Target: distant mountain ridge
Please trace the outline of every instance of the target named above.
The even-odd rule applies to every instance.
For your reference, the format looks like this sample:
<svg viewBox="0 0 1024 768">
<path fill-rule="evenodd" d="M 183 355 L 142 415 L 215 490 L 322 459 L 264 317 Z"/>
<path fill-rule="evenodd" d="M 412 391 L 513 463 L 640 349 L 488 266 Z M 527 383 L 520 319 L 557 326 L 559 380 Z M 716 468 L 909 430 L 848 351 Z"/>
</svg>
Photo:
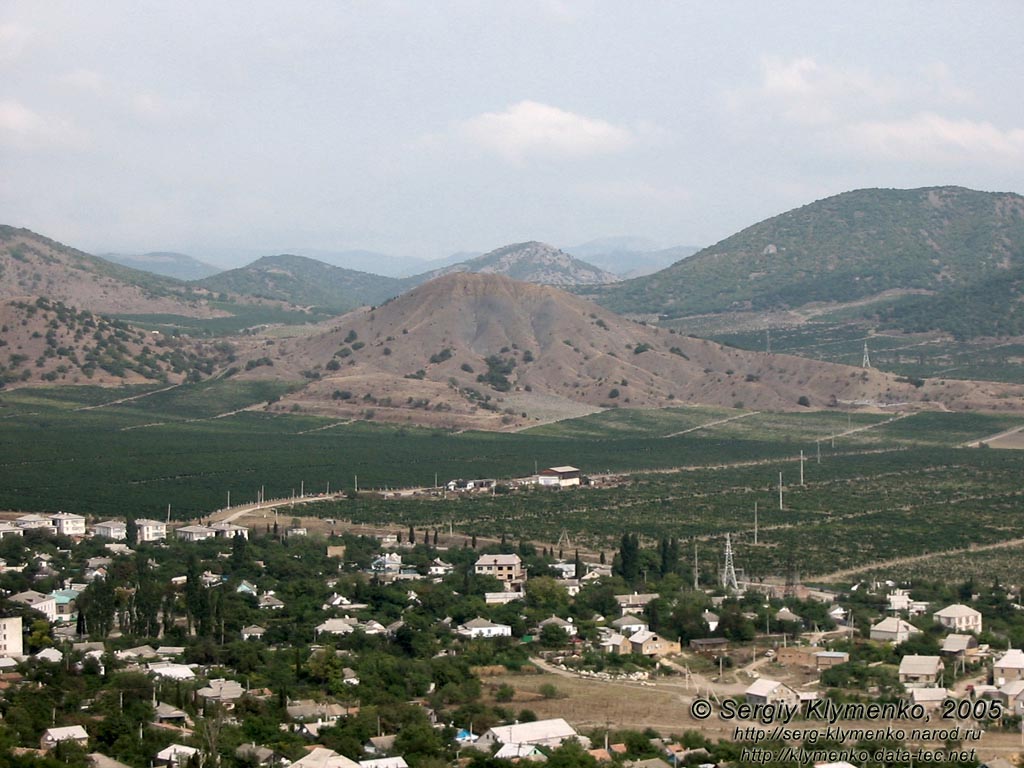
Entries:
<svg viewBox="0 0 1024 768">
<path fill-rule="evenodd" d="M 184 254 L 173 252 L 153 252 L 141 254 L 128 254 L 110 253 L 100 254 L 100 257 L 112 262 L 141 271 L 145 271 L 183 281 L 199 280 L 221 272 L 221 269 Z"/>
<path fill-rule="evenodd" d="M 606 290 L 599 302 L 619 312 L 651 313 L 674 317 L 698 314 L 800 307 L 812 302 L 846 302 L 869 299 L 885 292 L 925 292 L 940 297 L 959 292 L 966 297 L 979 282 L 1014 276 L 1024 263 L 1024 197 L 1011 193 L 985 193 L 958 187 L 935 187 L 909 190 L 863 189 L 830 197 L 760 222 L 653 275 L 621 283 Z M 990 313 L 976 302 L 961 308 L 969 315 Z M 944 319 L 936 316 L 933 326 L 941 329 Z M 979 318 L 980 332 L 990 323 Z M 913 303 L 927 305 L 927 300 L 918 298 Z"/>
<path fill-rule="evenodd" d="M 619 280 L 618 276 L 594 266 L 547 244 L 535 241 L 528 241 L 504 246 L 477 257 L 415 276 L 407 281 L 410 286 L 419 285 L 444 275 L 456 272 L 466 272 L 503 275 L 519 281 L 537 284 L 559 286 L 596 285 L 610 284 Z"/>
</svg>

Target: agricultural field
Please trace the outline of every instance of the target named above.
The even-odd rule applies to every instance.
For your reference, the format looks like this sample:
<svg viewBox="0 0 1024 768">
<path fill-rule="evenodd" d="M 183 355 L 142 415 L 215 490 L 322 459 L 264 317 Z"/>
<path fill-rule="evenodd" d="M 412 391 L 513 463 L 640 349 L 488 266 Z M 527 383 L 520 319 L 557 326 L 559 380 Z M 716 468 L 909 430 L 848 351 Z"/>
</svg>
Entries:
<svg viewBox="0 0 1024 768">
<path fill-rule="evenodd" d="M 302 513 L 364 525 L 451 529 L 457 534 L 555 544 L 565 532 L 575 548 L 611 556 L 624 532 L 637 532 L 648 547 L 664 537 L 685 540 L 686 561 L 696 554 L 704 578 L 715 578 L 726 532 L 734 536 L 738 566 L 754 579 L 796 570 L 807 580 L 868 564 L 1024 538 L 1022 471 L 1017 452 L 958 446 L 1020 426 L 1020 417 L 930 412 L 905 416 L 824 412 L 772 414 L 709 408 L 681 408 L 657 411 L 617 409 L 517 433 L 467 433 L 334 421 L 301 413 L 271 414 L 262 409 L 287 385 L 218 381 L 163 389 L 29 388 L 0 394 L 0 508 L 22 511 L 73 511 L 91 516 L 162 515 L 170 504 L 174 520 L 204 517 L 226 505 L 253 502 L 262 486 L 267 499 L 353 489 L 358 478 L 359 496 L 302 506 Z M 597 486 L 559 492 L 534 489 L 490 496 L 386 498 L 368 489 L 428 488 L 453 478 L 517 478 L 562 463 L 581 467 L 587 475 L 615 475 Z M 753 538 L 755 502 L 758 507 L 758 541 Z M 783 506 L 779 509 L 778 484 L 783 476 Z M 800 451 L 806 456 L 800 485 Z"/>
<path fill-rule="evenodd" d="M 874 333 L 859 325 L 844 323 L 816 322 L 798 326 L 770 329 L 771 351 L 849 365 L 859 366 L 862 362 L 864 343 L 868 344 L 871 363 L 875 368 L 911 378 L 941 378 L 983 380 L 1024 383 L 1024 342 L 1018 340 L 1000 341 L 981 339 L 961 341 L 933 334 Z M 718 342 L 743 349 L 765 351 L 767 342 L 766 331 L 762 329 L 753 331 L 711 333 L 708 337 Z M 679 328 L 685 332 L 694 332 L 695 328 Z"/>
</svg>

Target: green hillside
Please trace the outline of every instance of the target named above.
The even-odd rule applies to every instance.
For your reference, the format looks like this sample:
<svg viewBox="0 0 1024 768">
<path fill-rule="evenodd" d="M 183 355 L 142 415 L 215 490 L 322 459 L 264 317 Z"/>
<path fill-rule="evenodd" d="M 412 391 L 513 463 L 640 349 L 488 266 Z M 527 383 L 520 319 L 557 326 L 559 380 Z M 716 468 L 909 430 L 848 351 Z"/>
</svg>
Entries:
<svg viewBox="0 0 1024 768">
<path fill-rule="evenodd" d="M 957 187 L 939 187 L 910 190 L 866 189 L 837 195 L 760 222 L 658 273 L 619 284 L 604 291 L 599 301 L 615 311 L 681 317 L 693 314 L 795 308 L 814 302 L 846 302 L 869 299 L 885 291 L 927 292 L 926 296 L 907 296 L 887 305 L 885 320 L 917 329 L 944 328 L 954 321 L 972 333 L 1001 332 L 1001 322 L 982 286 L 989 282 L 1019 298 L 1020 274 L 1024 264 L 1024 197 L 1010 193 L 984 193 Z M 946 311 L 947 317 L 932 317 L 932 307 Z"/>
<path fill-rule="evenodd" d="M 362 305 L 379 303 L 399 293 L 397 279 L 337 267 L 305 257 L 290 254 L 264 257 L 244 267 L 227 271 L 193 283 L 216 292 L 224 292 L 283 301 L 300 306 L 313 307 L 339 312 L 346 311 Z"/>
</svg>

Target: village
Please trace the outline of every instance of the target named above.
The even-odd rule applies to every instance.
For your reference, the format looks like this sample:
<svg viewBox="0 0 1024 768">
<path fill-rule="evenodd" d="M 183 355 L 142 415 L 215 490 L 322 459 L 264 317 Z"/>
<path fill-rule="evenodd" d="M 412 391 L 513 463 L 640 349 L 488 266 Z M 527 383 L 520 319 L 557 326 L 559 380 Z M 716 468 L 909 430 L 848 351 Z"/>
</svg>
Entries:
<svg viewBox="0 0 1024 768">
<path fill-rule="evenodd" d="M 756 726 L 741 732 L 688 713 L 663 733 L 642 722 L 604 722 L 597 710 L 584 717 L 558 717 L 567 680 L 598 687 L 613 685 L 635 700 L 667 691 L 681 712 L 695 701 L 790 707 L 816 729 L 822 702 L 906 702 L 917 713 L 953 714 L 973 727 L 941 732 L 995 766 L 1011 754 L 1024 710 L 1024 620 L 1019 591 L 965 584 L 958 590 L 874 580 L 839 589 L 810 588 L 792 579 L 745 581 L 727 536 L 721 574 L 690 574 L 675 540 L 646 549 L 628 532 L 610 562 L 520 541 L 483 544 L 429 530 L 325 535 L 298 517 L 283 525 L 243 520 L 180 524 L 150 519 L 94 520 L 63 512 L 14 516 L 0 522 L 0 680 L 3 746 L 24 758 L 77 766 L 266 766 L 395 768 L 493 764 L 487 760 L 637 768 L 728 764 L 738 743 L 765 739 Z M 580 483 L 580 469 L 556 466 L 538 481 L 569 489 Z M 453 489 L 487 491 L 488 484 L 453 481 Z M 929 741 L 933 733 L 917 729 L 913 736 Z"/>
</svg>

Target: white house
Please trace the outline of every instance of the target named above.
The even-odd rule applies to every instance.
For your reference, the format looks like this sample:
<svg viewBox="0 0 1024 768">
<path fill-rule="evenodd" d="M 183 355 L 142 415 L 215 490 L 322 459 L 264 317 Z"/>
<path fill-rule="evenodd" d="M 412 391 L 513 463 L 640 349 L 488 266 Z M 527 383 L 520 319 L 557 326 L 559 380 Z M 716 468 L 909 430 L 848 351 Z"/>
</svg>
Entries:
<svg viewBox="0 0 1024 768">
<path fill-rule="evenodd" d="M 126 527 L 126 522 L 119 520 L 109 520 L 95 524 L 93 528 L 94 534 L 97 536 L 114 540 L 124 540 L 127 538 Z"/>
<path fill-rule="evenodd" d="M 972 633 L 979 634 L 982 630 L 982 615 L 979 611 L 962 604 L 953 604 L 933 614 L 934 620 L 946 628 L 958 633 Z"/>
<path fill-rule="evenodd" d="M 19 528 L 23 530 L 32 529 L 44 529 L 50 531 L 55 530 L 54 526 L 49 517 L 46 517 L 35 514 L 26 514 L 15 519 L 14 524 Z"/>
<path fill-rule="evenodd" d="M 23 530 L 17 526 L 7 521 L 0 521 L 0 540 L 7 536 L 23 536 Z"/>
<path fill-rule="evenodd" d="M 213 531 L 215 536 L 221 538 L 233 538 L 240 535 L 243 539 L 248 539 L 249 531 L 247 527 L 228 522 L 214 522 L 208 528 Z"/>
<path fill-rule="evenodd" d="M 463 636 L 473 638 L 509 637 L 512 633 L 511 626 L 502 624 L 494 623 L 480 617 L 478 617 L 458 627 L 457 633 Z"/>
<path fill-rule="evenodd" d="M 65 741 L 72 741 L 83 747 L 87 746 L 88 742 L 88 734 L 82 725 L 76 725 L 72 726 L 48 728 L 44 733 L 40 741 L 40 747 L 44 752 L 54 748 L 59 743 Z"/>
<path fill-rule="evenodd" d="M 351 634 L 358 627 L 358 620 L 347 617 L 345 618 L 331 618 L 322 623 L 315 628 L 315 632 L 317 636 L 322 634 L 343 635 Z"/>
<path fill-rule="evenodd" d="M 611 625 L 616 631 L 624 635 L 628 636 L 638 632 L 649 630 L 649 624 L 645 621 L 631 614 L 627 614 L 612 622 Z"/>
<path fill-rule="evenodd" d="M 430 565 L 427 573 L 432 576 L 438 576 L 442 577 L 454 572 L 454 565 L 446 562 L 439 558 L 435 558 Z"/>
<path fill-rule="evenodd" d="M 137 531 L 137 539 L 139 543 L 148 542 L 161 541 L 166 539 L 167 530 L 167 526 L 165 522 L 151 519 L 141 518 L 135 520 Z"/>
<path fill-rule="evenodd" d="M 171 743 L 171 745 L 157 753 L 155 757 L 155 761 L 160 764 L 169 768 L 177 768 L 180 766 L 186 766 L 192 756 L 197 754 L 199 750 L 189 746 Z"/>
<path fill-rule="evenodd" d="M 206 540 L 216 536 L 216 532 L 208 526 L 200 525 L 192 525 L 188 526 L 184 526 L 176 530 L 175 534 L 177 538 L 186 541 L 193 542 Z"/>
<path fill-rule="evenodd" d="M 922 632 L 905 620 L 894 617 L 889 617 L 870 627 L 870 639 L 881 642 L 890 642 L 897 645 L 904 642 L 913 636 Z"/>
<path fill-rule="evenodd" d="M 84 516 L 71 513 L 59 512 L 50 516 L 51 524 L 59 534 L 67 536 L 84 536 L 86 533 L 86 520 Z"/>
<path fill-rule="evenodd" d="M 16 616 L 17 617 L 4 618 L 0 619 L 0 656 L 5 657 L 19 657 L 23 655 L 22 617 Z"/>
<path fill-rule="evenodd" d="M 56 620 L 57 614 L 56 601 L 54 597 L 37 592 L 32 590 L 28 590 L 8 597 L 12 601 L 26 605 L 44 614 L 48 621 L 52 622 Z"/>
<path fill-rule="evenodd" d="M 496 745 L 515 744 L 525 744 L 548 747 L 559 747 L 564 741 L 576 738 L 585 749 L 590 747 L 590 740 L 580 735 L 562 718 L 545 720 L 492 727 L 482 734 L 474 745 L 478 749 L 488 751 Z"/>
</svg>

